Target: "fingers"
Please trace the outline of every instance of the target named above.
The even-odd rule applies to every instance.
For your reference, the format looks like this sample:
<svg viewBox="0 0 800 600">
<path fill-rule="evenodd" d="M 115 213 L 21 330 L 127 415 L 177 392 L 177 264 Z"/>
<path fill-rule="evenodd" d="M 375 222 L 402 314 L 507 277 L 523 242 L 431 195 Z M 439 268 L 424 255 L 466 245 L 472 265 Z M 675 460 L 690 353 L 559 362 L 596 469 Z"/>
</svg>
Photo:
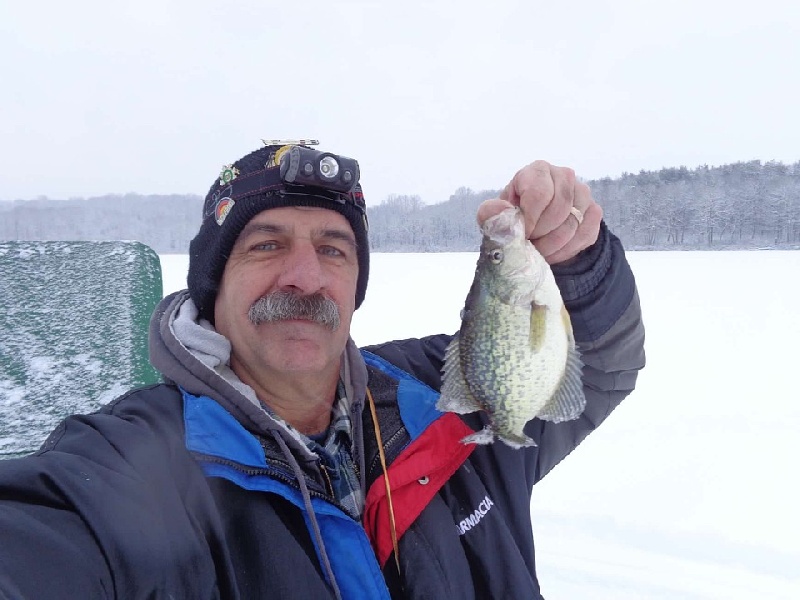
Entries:
<svg viewBox="0 0 800 600">
<path fill-rule="evenodd" d="M 526 233 L 529 238 L 535 237 L 535 227 L 542 214 L 553 198 L 555 193 L 555 184 L 551 172 L 551 165 L 545 161 L 537 160 L 517 172 L 514 177 L 499 197 L 521 208 L 525 217 L 526 225 Z"/>
<path fill-rule="evenodd" d="M 547 235 L 563 225 L 570 214 L 570 209 L 575 205 L 576 179 L 574 171 L 569 168 L 550 166 L 550 174 L 553 184 L 553 194 L 541 212 L 529 238 L 537 239 Z M 530 199 L 534 202 L 539 199 Z"/>
<path fill-rule="evenodd" d="M 603 210 L 594 200 L 588 186 L 577 180 L 574 172 L 571 168 L 555 166 L 539 159 L 518 171 L 497 199 L 489 200 L 482 204 L 478 212 L 478 221 L 481 225 L 486 219 L 511 205 L 520 207 L 525 218 L 527 236 L 551 265 L 570 259 L 597 241 Z M 581 211 L 582 219 L 578 219 L 573 210 Z"/>
<path fill-rule="evenodd" d="M 571 168 L 554 166 L 542 160 L 537 160 L 518 171 L 499 197 L 521 207 L 526 219 L 526 233 L 530 239 L 536 239 L 548 234 L 564 222 L 575 200 L 576 175 Z"/>
<path fill-rule="evenodd" d="M 578 232 L 585 221 L 585 213 L 592 202 L 591 195 L 587 185 L 579 183 L 574 186 L 573 194 L 573 203 L 565 206 L 561 203 L 555 203 L 557 207 L 550 211 L 552 217 L 560 219 L 556 226 L 549 229 L 542 235 L 531 239 L 539 252 L 546 258 L 565 247 Z M 573 207 L 582 214 L 580 221 L 571 211 Z"/>
<path fill-rule="evenodd" d="M 580 252 L 589 247 L 597 241 L 599 235 L 600 225 L 603 214 L 602 208 L 597 204 L 593 204 L 584 216 L 584 222 L 577 230 L 575 236 L 563 247 L 546 258 L 549 264 L 554 265 L 565 261 L 576 256 Z"/>
</svg>

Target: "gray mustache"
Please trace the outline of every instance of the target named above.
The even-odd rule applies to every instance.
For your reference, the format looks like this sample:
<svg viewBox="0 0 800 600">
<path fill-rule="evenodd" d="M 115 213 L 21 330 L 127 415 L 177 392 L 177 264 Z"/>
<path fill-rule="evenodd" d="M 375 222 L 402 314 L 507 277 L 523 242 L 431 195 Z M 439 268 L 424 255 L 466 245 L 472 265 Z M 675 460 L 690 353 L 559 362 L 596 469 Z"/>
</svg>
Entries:
<svg viewBox="0 0 800 600">
<path fill-rule="evenodd" d="M 333 330 L 339 329 L 340 317 L 338 307 L 331 299 L 321 294 L 301 295 L 285 291 L 276 291 L 257 300 L 249 309 L 248 316 L 252 323 L 256 325 L 263 323 L 291 319 L 307 319 L 321 324 Z"/>
</svg>

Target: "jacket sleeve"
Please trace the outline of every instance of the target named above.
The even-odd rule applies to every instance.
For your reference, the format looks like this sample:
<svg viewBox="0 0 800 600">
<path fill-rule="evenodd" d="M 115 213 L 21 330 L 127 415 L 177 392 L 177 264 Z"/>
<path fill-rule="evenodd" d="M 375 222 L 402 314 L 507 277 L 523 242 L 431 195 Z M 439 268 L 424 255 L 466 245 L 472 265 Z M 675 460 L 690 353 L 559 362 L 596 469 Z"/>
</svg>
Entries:
<svg viewBox="0 0 800 600">
<path fill-rule="evenodd" d="M 534 483 L 543 477 L 566 456 L 592 431 L 597 428 L 635 387 L 638 373 L 645 365 L 644 330 L 635 279 L 626 258 L 620 240 L 609 231 L 603 222 L 598 241 L 568 264 L 554 266 L 553 271 L 572 322 L 574 334 L 584 364 L 583 371 L 584 389 L 587 401 L 586 408 L 578 419 L 561 423 L 552 423 L 535 419 L 528 424 L 527 431 L 539 444 L 532 476 Z"/>
<path fill-rule="evenodd" d="M 538 442 L 538 446 L 527 450 L 526 469 L 531 486 L 545 475 L 593 431 L 634 388 L 639 370 L 645 366 L 644 331 L 635 280 L 620 242 L 602 223 L 598 241 L 567 264 L 554 267 L 553 271 L 570 315 L 576 340 L 584 363 L 583 376 L 587 407 L 578 419 L 558 424 L 534 419 L 526 426 L 526 433 Z M 424 338 L 390 342 L 367 348 L 410 373 L 436 390 L 440 390 L 444 351 L 452 336 L 438 335 Z"/>
<path fill-rule="evenodd" d="M 89 487 L 94 472 L 75 456 L 60 456 L 45 454 L 0 462 L 0 578 L 0 599 L 69 598 L 114 598 L 113 582 L 108 564 L 88 522 L 76 507 L 76 495 L 82 487 Z"/>
<path fill-rule="evenodd" d="M 195 505 L 207 504 L 202 475 L 186 453 L 180 451 L 182 424 L 178 412 L 159 408 L 177 402 L 166 402 L 163 385 L 156 391 L 139 391 L 93 415 L 68 417 L 53 433 L 39 452 L 28 457 L 0 461 L 0 599 L 154 597 L 188 597 L 185 590 L 213 588 L 214 570 L 204 532 L 210 529 L 203 520 L 213 507 L 194 510 Z M 147 411 L 138 407 L 148 403 L 160 409 Z M 149 396 L 152 402 L 136 401 Z"/>
</svg>

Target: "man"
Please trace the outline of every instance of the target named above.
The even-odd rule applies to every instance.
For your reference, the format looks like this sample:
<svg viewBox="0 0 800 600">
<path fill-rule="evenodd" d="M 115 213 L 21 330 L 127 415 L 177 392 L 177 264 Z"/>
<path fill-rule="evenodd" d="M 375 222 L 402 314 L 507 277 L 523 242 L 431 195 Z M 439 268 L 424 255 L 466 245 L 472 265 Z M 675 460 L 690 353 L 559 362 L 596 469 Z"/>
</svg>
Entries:
<svg viewBox="0 0 800 600">
<path fill-rule="evenodd" d="M 530 238 L 553 266 L 582 353 L 587 406 L 581 418 L 556 425 L 533 419 L 525 430 L 539 445 L 515 451 L 502 443 L 480 446 L 460 444 L 460 438 L 482 427 L 481 415 L 441 414 L 435 409 L 448 335 L 392 342 L 359 351 L 349 337 L 350 318 L 365 298 L 369 269 L 366 214 L 354 164 L 333 155 L 327 175 L 341 167 L 337 181 L 325 182 L 323 155 L 303 146 L 267 146 L 228 166 L 205 198 L 202 227 L 191 245 L 188 289 L 165 298 L 151 321 L 151 359 L 167 383 L 131 391 L 94 415 L 69 417 L 34 456 L 0 463 L 0 598 L 539 598 L 530 517 L 530 489 L 608 415 L 631 390 L 644 363 L 643 332 L 635 284 L 620 243 L 601 223 L 602 211 L 571 171 L 538 161 L 520 170 L 497 199 L 483 203 L 478 212 L 479 223 L 510 205 L 521 205 Z"/>
</svg>

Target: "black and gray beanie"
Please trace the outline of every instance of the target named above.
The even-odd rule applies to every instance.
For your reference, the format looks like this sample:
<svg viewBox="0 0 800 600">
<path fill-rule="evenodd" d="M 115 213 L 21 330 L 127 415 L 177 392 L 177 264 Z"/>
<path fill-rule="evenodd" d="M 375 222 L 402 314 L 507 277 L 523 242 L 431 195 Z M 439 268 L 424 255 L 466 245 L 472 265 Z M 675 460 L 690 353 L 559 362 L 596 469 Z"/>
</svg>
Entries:
<svg viewBox="0 0 800 600">
<path fill-rule="evenodd" d="M 232 165 L 227 165 L 211 187 L 205 199 L 200 230 L 191 242 L 187 283 L 190 295 L 201 316 L 213 324 L 215 302 L 225 265 L 239 233 L 254 216 L 267 209 L 289 206 L 308 206 L 326 208 L 339 212 L 348 220 L 355 235 L 359 268 L 355 301 L 356 309 L 363 303 L 369 275 L 369 251 L 366 209 L 360 184 L 348 194 L 313 187 L 286 185 L 280 177 L 280 158 L 291 146 L 272 145 L 261 148 L 245 156 Z"/>
</svg>

